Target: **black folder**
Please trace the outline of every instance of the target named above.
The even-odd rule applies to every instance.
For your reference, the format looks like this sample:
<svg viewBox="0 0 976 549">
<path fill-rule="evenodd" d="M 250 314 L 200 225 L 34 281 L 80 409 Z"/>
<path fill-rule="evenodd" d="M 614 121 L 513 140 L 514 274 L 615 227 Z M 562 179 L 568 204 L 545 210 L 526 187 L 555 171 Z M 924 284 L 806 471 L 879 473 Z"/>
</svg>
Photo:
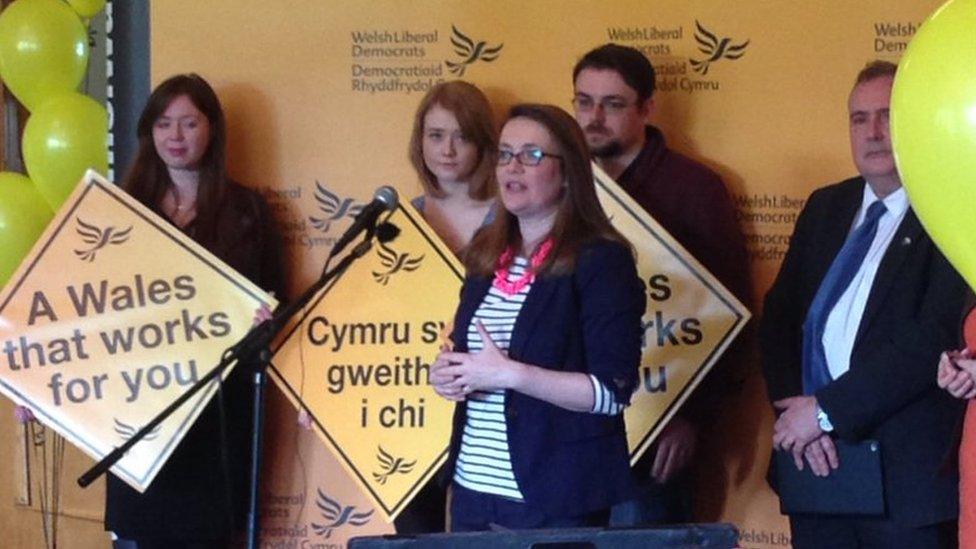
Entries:
<svg viewBox="0 0 976 549">
<path fill-rule="evenodd" d="M 878 516 L 884 514 L 884 492 L 882 474 L 881 448 L 876 440 L 866 440 L 855 443 L 834 440 L 838 455 L 839 467 L 830 471 L 827 477 L 816 477 L 806 462 L 802 471 L 797 470 L 791 452 L 779 451 L 774 452 L 776 481 L 781 504 L 781 512 L 785 514 L 837 514 Z"/>
</svg>

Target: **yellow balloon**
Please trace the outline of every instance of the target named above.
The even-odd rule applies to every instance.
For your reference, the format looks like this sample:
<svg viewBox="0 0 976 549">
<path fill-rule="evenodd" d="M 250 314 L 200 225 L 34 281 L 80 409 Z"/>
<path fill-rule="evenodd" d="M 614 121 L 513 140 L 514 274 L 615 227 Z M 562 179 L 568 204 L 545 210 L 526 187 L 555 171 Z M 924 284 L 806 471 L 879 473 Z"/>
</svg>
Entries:
<svg viewBox="0 0 976 549">
<path fill-rule="evenodd" d="M 20 174 L 9 172 L 0 172 L 0 288 L 4 285 L 34 244 L 38 237 L 53 217 L 53 212 L 37 191 L 30 179 Z"/>
<path fill-rule="evenodd" d="M 32 112 L 47 98 L 57 93 L 76 90 L 85 75 L 89 54 L 89 49 L 86 31 L 77 14 L 61 0 L 16 0 L 0 14 L 0 77 L 18 100 Z"/>
<path fill-rule="evenodd" d="M 79 16 L 86 18 L 91 18 L 102 10 L 105 6 L 107 0 L 67 0 L 70 5 Z"/>
<path fill-rule="evenodd" d="M 899 171 L 913 207 L 928 232 L 941 250 L 972 287 L 976 287 L 976 145 L 976 0 L 950 0 L 930 16 L 915 35 L 901 61 L 894 83 L 891 105 L 891 125 L 893 146 Z"/>
<path fill-rule="evenodd" d="M 43 197 L 53 209 L 57 209 L 78 183 L 87 169 L 92 168 L 103 174 L 107 172 L 108 115 L 106 109 L 96 101 L 82 94 L 72 92 L 59 95 L 46 101 L 29 117 L 24 129 L 22 142 L 23 154 L 28 173 Z"/>
</svg>

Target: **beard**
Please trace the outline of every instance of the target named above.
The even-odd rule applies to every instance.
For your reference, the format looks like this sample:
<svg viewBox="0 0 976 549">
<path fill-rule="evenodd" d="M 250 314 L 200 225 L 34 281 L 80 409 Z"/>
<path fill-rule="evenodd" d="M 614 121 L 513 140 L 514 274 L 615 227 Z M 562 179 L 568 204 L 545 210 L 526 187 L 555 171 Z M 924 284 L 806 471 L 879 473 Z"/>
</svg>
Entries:
<svg viewBox="0 0 976 549">
<path fill-rule="evenodd" d="M 623 152 L 623 148 L 621 144 L 618 140 L 613 140 L 611 141 L 599 146 L 591 146 L 590 151 L 591 155 L 597 158 L 610 158 L 620 156 Z"/>
<path fill-rule="evenodd" d="M 623 147 L 619 140 L 612 139 L 600 145 L 592 145 L 588 139 L 587 140 L 591 155 L 597 158 L 610 158 L 618 156 L 623 153 Z M 609 136 L 610 133 L 604 126 L 595 124 L 589 124 L 584 129 L 584 134 L 588 137 L 591 135 L 605 136 Z"/>
</svg>

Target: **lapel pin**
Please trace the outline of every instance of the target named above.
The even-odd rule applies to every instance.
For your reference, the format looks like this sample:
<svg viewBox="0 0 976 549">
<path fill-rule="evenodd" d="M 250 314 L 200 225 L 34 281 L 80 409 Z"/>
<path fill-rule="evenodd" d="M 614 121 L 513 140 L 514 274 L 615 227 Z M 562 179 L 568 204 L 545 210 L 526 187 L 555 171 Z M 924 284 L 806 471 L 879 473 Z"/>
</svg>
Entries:
<svg viewBox="0 0 976 549">
<path fill-rule="evenodd" d="M 910 245 L 912 242 L 912 238 L 907 236 L 902 239 L 901 246 L 906 246 Z"/>
</svg>

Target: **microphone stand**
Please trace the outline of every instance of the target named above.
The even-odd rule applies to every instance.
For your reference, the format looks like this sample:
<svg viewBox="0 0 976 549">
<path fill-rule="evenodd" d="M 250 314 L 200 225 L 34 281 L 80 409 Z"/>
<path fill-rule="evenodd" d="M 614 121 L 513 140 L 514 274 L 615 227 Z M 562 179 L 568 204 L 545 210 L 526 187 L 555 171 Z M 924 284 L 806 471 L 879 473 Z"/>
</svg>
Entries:
<svg viewBox="0 0 976 549">
<path fill-rule="evenodd" d="M 224 352 L 218 364 L 207 374 L 177 398 L 122 445 L 116 448 L 78 478 L 78 485 L 85 488 L 106 472 L 132 448 L 190 398 L 219 376 L 232 364 L 257 355 L 260 359 L 254 366 L 254 409 L 252 417 L 253 429 L 251 447 L 251 462 L 248 517 L 247 521 L 248 549 L 256 549 L 259 535 L 258 514 L 258 488 L 260 477 L 263 410 L 263 397 L 265 381 L 265 370 L 270 361 L 270 343 L 291 317 L 313 299 L 317 293 L 331 281 L 337 281 L 355 260 L 366 254 L 373 247 L 371 242 L 375 229 L 371 228 L 364 239 L 331 271 L 327 271 L 328 261 L 319 279 L 304 291 L 301 296 L 284 307 L 279 307 L 271 318 L 255 326 L 239 341 Z M 400 230 L 380 230 L 379 239 L 384 242 L 394 239 Z M 388 223 L 381 224 L 391 227 Z"/>
</svg>

